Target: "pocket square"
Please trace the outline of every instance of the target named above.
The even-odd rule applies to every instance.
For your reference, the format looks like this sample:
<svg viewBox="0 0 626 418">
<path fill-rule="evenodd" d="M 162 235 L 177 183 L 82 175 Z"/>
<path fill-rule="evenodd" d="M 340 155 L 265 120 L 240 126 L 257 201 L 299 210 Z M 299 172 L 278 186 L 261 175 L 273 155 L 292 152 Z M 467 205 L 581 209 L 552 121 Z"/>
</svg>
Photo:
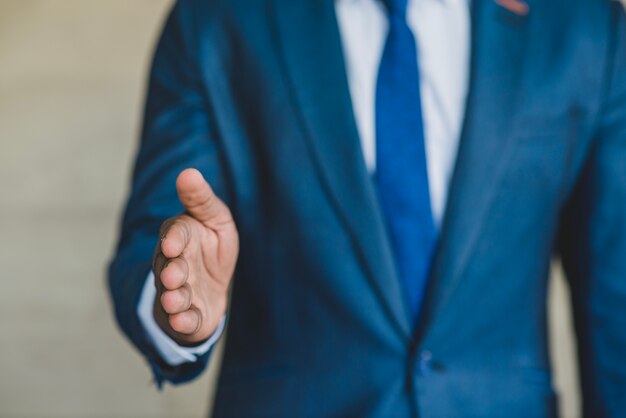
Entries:
<svg viewBox="0 0 626 418">
<path fill-rule="evenodd" d="M 530 10 L 528 4 L 522 0 L 495 0 L 498 5 L 512 13 L 521 16 L 527 16 Z"/>
</svg>

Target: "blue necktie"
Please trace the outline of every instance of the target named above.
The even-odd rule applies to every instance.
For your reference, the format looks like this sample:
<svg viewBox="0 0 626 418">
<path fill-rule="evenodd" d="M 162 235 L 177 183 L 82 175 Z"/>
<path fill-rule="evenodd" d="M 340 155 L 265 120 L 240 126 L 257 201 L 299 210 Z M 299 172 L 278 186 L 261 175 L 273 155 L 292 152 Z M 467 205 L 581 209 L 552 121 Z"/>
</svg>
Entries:
<svg viewBox="0 0 626 418">
<path fill-rule="evenodd" d="M 389 15 L 389 30 L 379 68 L 376 92 L 376 182 L 382 209 L 387 225 L 399 275 L 404 285 L 414 321 L 418 318 L 423 299 L 437 237 L 431 210 L 420 91 L 420 80 L 415 39 L 406 21 L 407 0 L 384 0 Z"/>
</svg>

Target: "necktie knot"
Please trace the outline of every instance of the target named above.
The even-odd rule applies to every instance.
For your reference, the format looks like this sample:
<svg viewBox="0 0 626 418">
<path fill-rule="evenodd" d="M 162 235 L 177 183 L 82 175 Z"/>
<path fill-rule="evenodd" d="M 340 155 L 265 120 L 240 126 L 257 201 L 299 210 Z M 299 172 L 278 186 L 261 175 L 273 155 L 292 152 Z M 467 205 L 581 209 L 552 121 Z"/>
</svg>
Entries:
<svg viewBox="0 0 626 418">
<path fill-rule="evenodd" d="M 382 0 L 383 3 L 388 12 L 390 18 L 393 17 L 400 18 L 403 20 L 405 19 L 408 1 L 409 0 Z"/>
</svg>

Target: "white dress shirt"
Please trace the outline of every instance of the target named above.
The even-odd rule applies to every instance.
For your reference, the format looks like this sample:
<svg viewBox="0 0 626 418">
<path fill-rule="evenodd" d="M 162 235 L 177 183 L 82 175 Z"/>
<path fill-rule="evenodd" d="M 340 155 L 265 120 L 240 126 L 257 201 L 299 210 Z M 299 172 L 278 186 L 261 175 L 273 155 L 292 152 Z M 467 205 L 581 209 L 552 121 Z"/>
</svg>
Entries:
<svg viewBox="0 0 626 418">
<path fill-rule="evenodd" d="M 448 189 L 455 163 L 465 109 L 469 73 L 470 31 L 469 0 L 408 0 L 407 21 L 416 39 L 419 60 L 421 93 L 425 140 L 432 211 L 435 223 L 439 228 L 445 209 Z M 375 94 L 378 68 L 387 34 L 388 24 L 385 8 L 380 0 L 335 0 L 335 6 L 344 54 L 349 87 L 354 113 L 366 166 L 372 174 L 375 170 Z M 138 306 L 139 317 L 148 335 L 165 361 L 173 366 L 197 360 L 197 356 L 207 352 L 218 339 L 224 329 L 224 318 L 210 339 L 197 347 L 182 347 L 165 334 L 155 322 L 152 309 L 156 292 L 152 272 L 147 279 Z"/>
</svg>

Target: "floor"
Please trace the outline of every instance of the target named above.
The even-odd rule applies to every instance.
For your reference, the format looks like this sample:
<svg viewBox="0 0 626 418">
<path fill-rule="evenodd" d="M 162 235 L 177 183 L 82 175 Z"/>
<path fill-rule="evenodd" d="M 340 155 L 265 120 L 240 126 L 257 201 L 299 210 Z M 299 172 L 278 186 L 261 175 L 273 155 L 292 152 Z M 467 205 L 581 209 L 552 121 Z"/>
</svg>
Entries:
<svg viewBox="0 0 626 418">
<path fill-rule="evenodd" d="M 0 297 L 0 417 L 198 417 L 207 415 L 217 360 L 201 380 L 187 386 L 156 392 L 146 365 L 115 328 L 106 292 L 104 277 L 105 266 L 112 253 L 120 209 L 126 193 L 132 156 L 135 148 L 149 54 L 170 0 L 109 0 L 100 2 L 80 0 L 0 0 L 0 203 L 0 262 L 3 287 Z M 551 292 L 551 323 L 557 387 L 561 394 L 563 417 L 578 417 L 576 379 L 565 285 L 556 273 Z"/>
</svg>

